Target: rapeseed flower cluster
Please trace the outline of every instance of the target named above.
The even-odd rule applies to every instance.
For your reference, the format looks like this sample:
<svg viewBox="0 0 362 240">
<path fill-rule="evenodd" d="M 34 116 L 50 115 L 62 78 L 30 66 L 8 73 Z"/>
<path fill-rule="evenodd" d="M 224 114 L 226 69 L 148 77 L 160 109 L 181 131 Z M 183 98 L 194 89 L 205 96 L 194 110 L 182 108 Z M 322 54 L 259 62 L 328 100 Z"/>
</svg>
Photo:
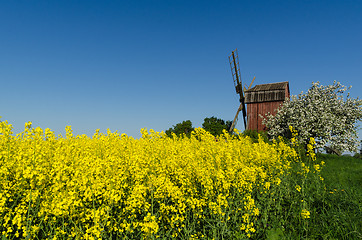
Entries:
<svg viewBox="0 0 362 240">
<path fill-rule="evenodd" d="M 302 218 L 306 219 L 309 218 L 310 218 L 310 212 L 308 210 L 304 209 L 301 211 L 301 214 Z"/>
<path fill-rule="evenodd" d="M 209 238 L 212 229 L 227 229 L 244 238 L 251 237 L 257 230 L 257 222 L 261 212 L 255 195 L 268 195 L 270 189 L 279 187 L 283 175 L 289 172 L 291 162 L 297 161 L 298 156 L 295 150 L 282 141 L 269 144 L 261 140 L 255 144 L 251 139 L 240 134 L 231 135 L 225 132 L 217 138 L 200 128 L 195 129 L 190 138 L 174 136 L 170 138 L 163 133 L 142 129 L 142 137 L 137 139 L 115 132 L 100 133 L 98 129 L 91 138 L 85 135 L 74 136 L 70 126 L 66 127 L 66 137 L 56 136 L 50 129 L 32 128 L 31 123 L 26 123 L 23 132 L 13 136 L 11 124 L 3 120 L 0 124 L 0 231 L 5 236 L 24 238 L 57 239 L 75 238 L 80 239 L 109 238 L 149 239 L 165 236 L 195 239 Z"/>
</svg>

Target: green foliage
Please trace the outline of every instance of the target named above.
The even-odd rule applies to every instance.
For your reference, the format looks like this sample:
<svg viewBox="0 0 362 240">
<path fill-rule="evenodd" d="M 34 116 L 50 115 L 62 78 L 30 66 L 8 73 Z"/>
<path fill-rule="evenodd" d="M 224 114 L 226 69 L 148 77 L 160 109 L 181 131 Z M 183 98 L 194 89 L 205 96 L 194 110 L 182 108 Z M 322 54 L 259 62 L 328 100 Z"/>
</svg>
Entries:
<svg viewBox="0 0 362 240">
<path fill-rule="evenodd" d="M 326 191 L 323 198 L 314 200 L 314 206 L 316 210 L 316 213 L 314 221 L 316 224 L 313 229 L 315 235 L 323 237 L 319 239 L 362 239 L 362 201 L 362 160 L 347 156 L 340 156 L 325 154 L 321 154 L 317 156 L 321 161 L 325 161 L 325 166 L 321 172 L 325 183 Z"/>
<path fill-rule="evenodd" d="M 260 208 L 267 208 L 268 215 L 264 216 L 260 216 L 260 221 L 266 220 L 264 224 L 259 226 L 263 228 L 263 232 L 254 239 L 351 239 L 361 239 L 362 235 L 362 206 L 361 202 L 362 196 L 362 161 L 353 157 L 332 155 L 328 154 L 318 154 L 315 162 L 304 162 L 312 172 L 315 164 L 324 165 L 320 173 L 324 181 L 318 181 L 318 176 L 309 172 L 303 178 L 297 173 L 301 171 L 295 163 L 290 166 L 293 170 L 289 176 L 281 182 L 280 190 L 274 194 L 276 201 L 264 202 L 259 198 Z M 310 218 L 301 220 L 298 205 L 301 201 L 307 206 L 307 210 L 310 212 Z M 297 184 L 301 187 L 300 192 L 295 191 Z M 274 191 L 271 187 L 270 191 Z"/>
<path fill-rule="evenodd" d="M 230 121 L 225 121 L 221 119 L 217 118 L 213 116 L 214 117 L 206 118 L 205 117 L 204 122 L 202 125 L 203 128 L 207 131 L 211 133 L 212 135 L 217 136 L 223 133 L 223 129 L 224 130 L 228 131 L 230 129 L 232 122 Z"/>
<path fill-rule="evenodd" d="M 271 229 L 266 231 L 267 235 L 267 240 L 279 240 L 284 238 L 283 230 L 280 228 L 273 229 L 275 228 Z"/>
<path fill-rule="evenodd" d="M 325 179 L 325 183 L 333 188 L 348 189 L 352 189 L 359 191 L 362 195 L 362 161 L 353 157 L 349 156 L 340 156 L 325 154 L 319 154 L 318 158 L 326 162 L 326 167 L 322 169 L 322 174 Z"/>
<path fill-rule="evenodd" d="M 263 131 L 251 130 L 245 130 L 243 133 L 244 136 L 247 136 L 251 138 L 254 143 L 260 142 L 259 141 L 259 136 L 261 136 L 261 138 L 262 138 L 264 142 L 270 142 L 268 138 L 268 136 L 267 132 Z"/>
<path fill-rule="evenodd" d="M 168 135 L 166 136 L 172 137 L 172 133 L 176 134 L 177 136 L 181 136 L 185 134 L 185 136 L 189 137 L 191 136 L 191 132 L 195 129 L 192 127 L 192 123 L 190 120 L 186 120 L 181 123 L 179 123 L 175 125 L 164 132 Z"/>
</svg>

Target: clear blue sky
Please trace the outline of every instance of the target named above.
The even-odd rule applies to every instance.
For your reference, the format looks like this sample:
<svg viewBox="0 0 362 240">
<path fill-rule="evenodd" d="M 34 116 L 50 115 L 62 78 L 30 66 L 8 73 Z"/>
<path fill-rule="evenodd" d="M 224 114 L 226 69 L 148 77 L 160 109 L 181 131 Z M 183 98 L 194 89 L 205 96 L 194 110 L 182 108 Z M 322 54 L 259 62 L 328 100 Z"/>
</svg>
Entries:
<svg viewBox="0 0 362 240">
<path fill-rule="evenodd" d="M 320 81 L 325 86 L 336 80 L 347 86 L 352 85 L 351 97 L 361 96 L 362 84 L 362 0 L 349 1 L 200 1 L 179 0 L 165 1 L 0 1 L 0 77 L 1 81 L 0 116 L 14 125 L 14 132 L 22 132 L 25 122 L 32 121 L 34 126 L 52 129 L 56 134 L 63 133 L 66 125 L 72 125 L 75 134 L 86 134 L 91 136 L 98 127 L 104 133 L 108 127 L 112 132 L 117 130 L 137 138 L 144 127 L 158 131 L 167 129 L 184 120 L 191 120 L 195 127 L 201 126 L 204 118 L 214 116 L 227 120 L 232 120 L 239 104 L 233 84 L 228 58 L 232 50 L 238 48 L 243 83 L 248 83 L 256 76 L 255 84 L 289 81 L 291 94 L 295 95 L 308 90 L 312 82 Z M 244 129 L 240 123 L 237 128 Z"/>
</svg>

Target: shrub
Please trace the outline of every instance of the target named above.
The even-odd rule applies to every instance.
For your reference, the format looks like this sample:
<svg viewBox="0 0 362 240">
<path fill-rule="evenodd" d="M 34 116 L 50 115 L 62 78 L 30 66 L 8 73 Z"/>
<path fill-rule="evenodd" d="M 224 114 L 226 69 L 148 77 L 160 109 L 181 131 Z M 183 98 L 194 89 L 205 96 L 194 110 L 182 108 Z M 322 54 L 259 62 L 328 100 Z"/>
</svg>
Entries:
<svg viewBox="0 0 362 240">
<path fill-rule="evenodd" d="M 337 152 L 349 151 L 353 152 L 357 151 L 358 142 L 357 137 L 357 122 L 362 120 L 362 100 L 351 98 L 348 93 L 346 98 L 342 95 L 346 92 L 347 88 L 335 81 L 333 85 L 323 86 L 318 83 L 313 83 L 311 87 L 306 94 L 301 93 L 297 96 L 292 96 L 292 100 L 288 100 L 274 113 L 269 114 L 264 118 L 263 122 L 269 130 L 268 133 L 273 138 L 279 136 L 288 137 L 288 127 L 293 126 L 298 132 L 298 141 L 305 144 L 313 137 L 316 141 L 316 148 L 321 148 L 328 146 Z"/>
</svg>

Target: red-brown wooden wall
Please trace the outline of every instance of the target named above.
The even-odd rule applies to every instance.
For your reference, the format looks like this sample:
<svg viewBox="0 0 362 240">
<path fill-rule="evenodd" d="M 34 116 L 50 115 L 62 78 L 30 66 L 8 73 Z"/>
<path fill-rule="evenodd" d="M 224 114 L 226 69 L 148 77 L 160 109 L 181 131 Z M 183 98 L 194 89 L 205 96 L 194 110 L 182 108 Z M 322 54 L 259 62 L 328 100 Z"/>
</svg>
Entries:
<svg viewBox="0 0 362 240">
<path fill-rule="evenodd" d="M 266 126 L 262 124 L 262 118 L 259 116 L 261 115 L 265 117 L 265 114 L 270 113 L 273 115 L 275 115 L 279 106 L 283 104 L 284 101 L 270 101 L 268 102 L 264 102 L 248 103 L 247 106 L 247 129 L 250 130 L 264 131 L 266 130 Z M 289 99 L 290 97 L 289 85 L 286 85 L 285 92 L 285 99 Z"/>
<path fill-rule="evenodd" d="M 269 112 L 274 115 L 275 114 L 277 109 L 283 102 L 284 101 L 274 101 L 272 102 L 267 102 L 251 103 L 247 104 L 247 115 L 248 125 L 247 129 L 252 130 L 263 131 L 267 130 L 266 129 L 265 125 L 262 124 L 262 118 L 258 115 L 260 114 L 263 116 Z"/>
</svg>

